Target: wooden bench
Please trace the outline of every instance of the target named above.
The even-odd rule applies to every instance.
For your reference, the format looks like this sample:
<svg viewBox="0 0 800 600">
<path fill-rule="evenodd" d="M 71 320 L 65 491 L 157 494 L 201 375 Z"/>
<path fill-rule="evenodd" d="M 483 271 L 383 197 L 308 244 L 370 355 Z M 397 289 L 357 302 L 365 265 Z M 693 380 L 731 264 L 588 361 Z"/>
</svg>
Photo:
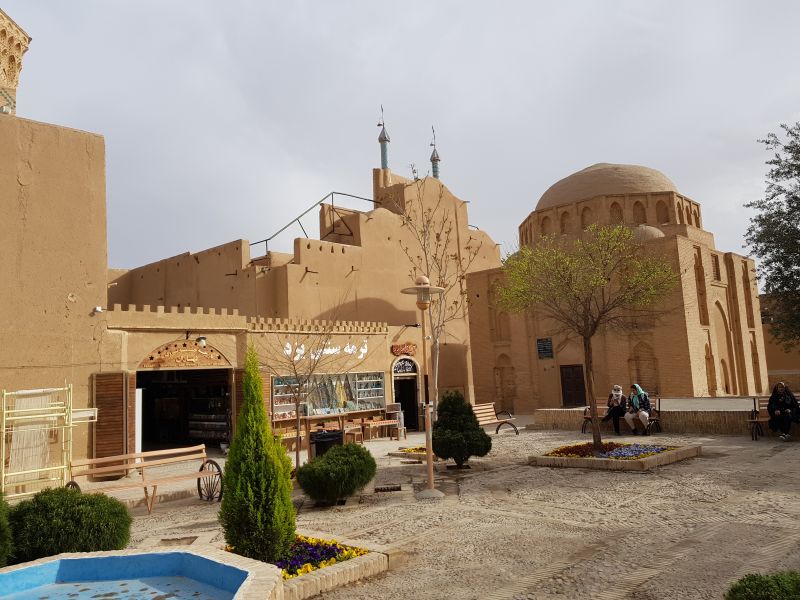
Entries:
<svg viewBox="0 0 800 600">
<path fill-rule="evenodd" d="M 768 424 L 770 418 L 768 410 L 769 397 L 753 397 L 753 408 L 750 412 L 749 416 L 747 420 L 750 429 L 752 441 L 757 441 L 762 436 L 766 436 L 766 431 L 763 426 Z"/>
<path fill-rule="evenodd" d="M 747 420 L 750 429 L 752 441 L 757 441 L 760 436 L 765 436 L 765 431 L 761 424 L 767 424 L 770 417 L 767 409 L 769 400 L 769 397 L 753 397 L 753 408 L 750 412 L 749 416 Z"/>
<path fill-rule="evenodd" d="M 650 399 L 651 406 L 646 431 L 649 435 L 652 431 L 662 432 L 662 428 L 660 422 L 660 398 L 656 397 Z M 591 421 L 590 406 L 584 408 L 583 421 L 581 429 L 581 433 L 585 434 L 591 426 Z M 596 406 L 598 413 L 598 419 L 602 419 L 606 415 L 607 406 L 598 402 Z M 624 415 L 621 415 L 619 420 L 624 421 Z"/>
<path fill-rule="evenodd" d="M 495 407 L 495 403 L 476 404 L 472 408 L 474 413 L 478 421 L 478 424 L 482 427 L 489 425 L 497 425 L 495 433 L 499 433 L 500 429 L 503 425 L 508 425 L 513 428 L 516 434 L 520 434 L 518 428 L 511 422 L 514 418 L 511 413 L 505 410 L 496 411 Z M 501 413 L 508 415 L 508 418 L 500 418 Z"/>
<path fill-rule="evenodd" d="M 217 462 L 207 458 L 205 444 L 196 446 L 174 449 L 135 453 L 101 458 L 72 460 L 70 464 L 70 480 L 65 486 L 81 490 L 75 479 L 79 477 L 124 477 L 135 471 L 139 478 L 135 481 L 126 480 L 108 481 L 108 485 L 90 489 L 89 492 L 113 492 L 118 490 L 143 488 L 148 513 L 152 512 L 158 485 L 187 480 L 197 480 L 198 496 L 205 501 L 222 500 L 222 470 Z M 178 474 L 165 473 L 159 474 L 151 469 L 198 460 L 202 461 L 198 471 Z"/>
<path fill-rule="evenodd" d="M 378 428 L 379 432 L 382 427 L 387 427 L 390 441 L 392 438 L 392 429 L 394 429 L 399 442 L 399 421 L 396 419 L 385 419 L 377 417 L 372 420 L 362 420 L 362 431 L 365 438 L 370 440 L 372 437 L 372 431 L 374 428 Z"/>
</svg>

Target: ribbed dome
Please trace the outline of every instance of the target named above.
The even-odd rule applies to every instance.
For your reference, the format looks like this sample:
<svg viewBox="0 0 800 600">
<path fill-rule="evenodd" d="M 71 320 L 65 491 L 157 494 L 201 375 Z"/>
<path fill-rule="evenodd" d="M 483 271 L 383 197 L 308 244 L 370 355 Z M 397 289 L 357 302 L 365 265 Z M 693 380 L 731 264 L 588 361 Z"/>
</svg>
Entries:
<svg viewBox="0 0 800 600">
<path fill-rule="evenodd" d="M 644 166 L 600 163 L 581 170 L 555 183 L 542 195 L 536 207 L 536 211 L 603 195 L 662 192 L 670 191 L 677 192 L 675 184 L 661 172 Z"/>
<path fill-rule="evenodd" d="M 648 241 L 665 237 L 665 234 L 659 228 L 647 225 L 641 224 L 633 228 L 632 227 L 634 240 L 638 243 L 644 243 Z"/>
</svg>

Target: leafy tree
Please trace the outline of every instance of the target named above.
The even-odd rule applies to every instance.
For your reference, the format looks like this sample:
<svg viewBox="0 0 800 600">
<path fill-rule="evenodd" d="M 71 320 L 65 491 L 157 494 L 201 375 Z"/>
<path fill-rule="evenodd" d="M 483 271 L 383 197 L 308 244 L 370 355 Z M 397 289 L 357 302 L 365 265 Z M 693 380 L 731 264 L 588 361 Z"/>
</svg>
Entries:
<svg viewBox="0 0 800 600">
<path fill-rule="evenodd" d="M 599 332 L 608 328 L 634 328 L 646 317 L 650 319 L 664 312 L 653 308 L 677 282 L 679 276 L 664 259 L 645 252 L 635 240 L 630 229 L 621 225 L 610 227 L 590 225 L 582 236 L 572 239 L 559 236 L 546 236 L 533 247 L 524 246 L 503 260 L 505 282 L 496 289 L 499 304 L 511 312 L 537 311 L 554 323 L 554 332 L 578 337 L 583 343 L 586 393 L 592 413 L 593 444 L 595 452 L 602 453 L 602 443 L 596 412 L 592 339 Z"/>
<path fill-rule="evenodd" d="M 244 400 L 223 475 L 224 494 L 219 515 L 227 543 L 238 554 L 261 561 L 272 562 L 286 557 L 295 538 L 295 512 L 291 498 L 291 462 L 281 442 L 273 437 L 264 407 L 262 382 L 259 373 L 258 357 L 254 348 L 250 347 L 247 352 L 243 382 Z"/>
<path fill-rule="evenodd" d="M 800 340 L 800 312 L 796 309 L 800 302 L 800 121 L 792 126 L 781 124 L 786 140 L 771 132 L 764 140 L 758 140 L 774 153 L 773 158 L 766 162 L 769 167 L 765 197 L 746 204 L 748 208 L 756 209 L 757 213 L 751 220 L 746 236 L 746 241 L 760 261 L 760 273 L 768 299 L 765 306 L 769 315 L 771 330 L 776 339 L 788 346 L 796 345 Z"/>
<path fill-rule="evenodd" d="M 470 404 L 467 403 L 460 392 L 447 392 L 439 404 L 439 414 L 432 431 L 433 452 L 442 459 L 452 458 L 460 469 L 470 456 L 485 456 L 491 449 L 492 443 L 491 439 L 480 426 Z"/>
</svg>

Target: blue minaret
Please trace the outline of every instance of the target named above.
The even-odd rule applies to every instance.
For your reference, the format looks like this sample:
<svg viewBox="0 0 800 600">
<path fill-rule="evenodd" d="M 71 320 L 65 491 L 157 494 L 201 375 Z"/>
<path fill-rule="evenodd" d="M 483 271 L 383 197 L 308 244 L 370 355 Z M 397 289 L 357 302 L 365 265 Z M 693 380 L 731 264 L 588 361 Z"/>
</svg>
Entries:
<svg viewBox="0 0 800 600">
<path fill-rule="evenodd" d="M 433 140 L 430 145 L 434 148 L 430 157 L 430 161 L 432 166 L 432 176 L 437 179 L 439 179 L 439 166 L 440 158 L 436 146 L 435 131 L 432 126 L 433 136 Z"/>
</svg>

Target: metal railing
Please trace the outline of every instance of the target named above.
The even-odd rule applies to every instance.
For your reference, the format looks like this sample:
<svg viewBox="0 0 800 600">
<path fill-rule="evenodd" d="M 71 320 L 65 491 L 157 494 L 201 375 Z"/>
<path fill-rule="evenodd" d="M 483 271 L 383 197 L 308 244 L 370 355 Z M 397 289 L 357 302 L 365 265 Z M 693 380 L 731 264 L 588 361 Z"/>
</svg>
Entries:
<svg viewBox="0 0 800 600">
<path fill-rule="evenodd" d="M 269 242 L 285 231 L 295 223 L 299 225 L 305 237 L 309 237 L 305 229 L 302 224 L 301 219 L 310 212 L 316 208 L 322 205 L 329 199 L 332 207 L 335 211 L 334 197 L 339 196 L 361 200 L 372 203 L 374 203 L 374 200 L 347 193 L 337 192 L 331 192 L 311 205 L 311 206 L 267 238 L 250 243 L 251 247 L 264 243 L 265 245 L 265 255 L 269 253 Z"/>
</svg>

